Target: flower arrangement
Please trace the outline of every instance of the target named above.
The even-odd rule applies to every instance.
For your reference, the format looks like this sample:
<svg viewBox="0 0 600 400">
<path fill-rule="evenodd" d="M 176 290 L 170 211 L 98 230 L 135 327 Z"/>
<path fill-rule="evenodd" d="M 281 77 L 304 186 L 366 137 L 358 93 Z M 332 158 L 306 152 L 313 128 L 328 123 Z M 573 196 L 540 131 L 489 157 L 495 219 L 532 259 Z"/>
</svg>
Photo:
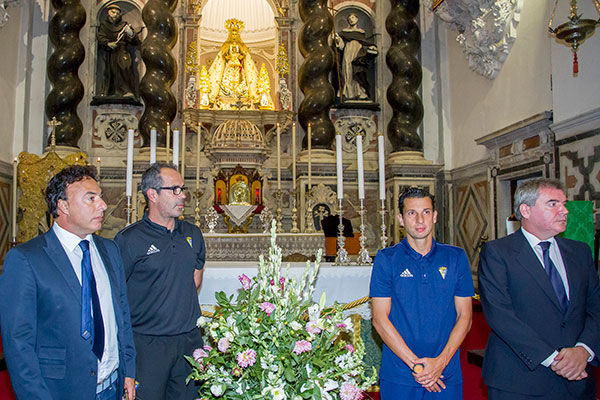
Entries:
<svg viewBox="0 0 600 400">
<path fill-rule="evenodd" d="M 374 384 L 376 377 L 375 368 L 368 374 L 363 365 L 364 345 L 360 339 L 353 345 L 344 341 L 342 335 L 353 330 L 350 318 L 344 320 L 340 304 L 325 308 L 325 294 L 322 295 L 319 304 L 313 303 L 312 296 L 321 256 L 320 250 L 313 266 L 308 261 L 300 282 L 289 276 L 289 263 L 285 275 L 281 275 L 281 249 L 276 245 L 275 222 L 271 230 L 271 246 L 268 261 L 260 256 L 258 274 L 253 280 L 243 274 L 239 278 L 242 287 L 235 303 L 222 292 L 215 293 L 218 304 L 217 313 L 211 321 L 201 317 L 197 325 L 204 328 L 209 337 L 210 344 L 186 357 L 193 370 L 188 379 L 203 381 L 199 396 L 203 399 L 271 399 L 278 400 L 327 399 L 358 400 L 363 397 L 362 392 Z"/>
</svg>

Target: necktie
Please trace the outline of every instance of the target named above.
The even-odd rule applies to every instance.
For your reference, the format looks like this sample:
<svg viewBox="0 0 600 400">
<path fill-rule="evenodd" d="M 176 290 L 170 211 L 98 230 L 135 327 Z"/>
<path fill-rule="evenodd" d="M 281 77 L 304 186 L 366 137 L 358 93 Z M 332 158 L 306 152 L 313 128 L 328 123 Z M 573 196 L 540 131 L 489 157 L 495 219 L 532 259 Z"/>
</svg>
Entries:
<svg viewBox="0 0 600 400">
<path fill-rule="evenodd" d="M 82 273 L 82 303 L 81 334 L 84 339 L 92 339 L 92 350 L 99 360 L 101 360 L 104 347 L 104 329 L 102 316 L 96 284 L 92 268 L 88 240 L 82 240 L 79 244 L 83 254 L 81 263 Z"/>
<path fill-rule="evenodd" d="M 562 308 L 563 313 L 565 313 L 567 309 L 568 305 L 568 301 L 563 283 L 561 278 L 555 266 L 550 257 L 549 252 L 550 242 L 545 241 L 538 243 L 543 252 L 543 257 L 544 267 L 553 287 L 555 293 L 557 297 Z"/>
</svg>

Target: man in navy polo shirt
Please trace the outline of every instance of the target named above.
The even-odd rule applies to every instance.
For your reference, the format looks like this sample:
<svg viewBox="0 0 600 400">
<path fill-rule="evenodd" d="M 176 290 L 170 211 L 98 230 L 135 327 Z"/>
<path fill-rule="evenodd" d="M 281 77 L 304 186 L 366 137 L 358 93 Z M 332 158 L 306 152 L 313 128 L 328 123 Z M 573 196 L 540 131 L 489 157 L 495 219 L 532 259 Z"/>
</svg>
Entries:
<svg viewBox="0 0 600 400">
<path fill-rule="evenodd" d="M 380 250 L 375 259 L 370 286 L 370 295 L 372 299 L 373 324 L 384 342 L 380 380 L 381 399 L 385 400 L 398 399 L 462 399 L 462 378 L 458 350 L 471 325 L 472 312 L 471 297 L 474 293 L 472 278 L 466 254 L 462 249 L 436 242 L 433 238 L 433 229 L 437 218 L 432 195 L 420 188 L 411 187 L 402 193 L 399 199 L 399 221 L 406 231 L 406 238 L 396 245 Z"/>
<path fill-rule="evenodd" d="M 182 213 L 186 195 L 183 179 L 172 164 L 153 164 L 142 176 L 141 189 L 149 208 L 141 220 L 122 230 L 115 238 L 122 254 L 130 306 L 134 340 L 138 356 L 136 360 L 137 372 L 136 378 L 140 383 L 137 393 L 141 400 L 162 400 L 166 399 L 191 400 L 198 398 L 198 389 L 193 382 L 186 386 L 185 380 L 192 370 L 184 357 L 203 345 L 201 335 L 195 324 L 201 313 L 197 296 L 197 289 L 201 283 L 205 258 L 205 246 L 202 234 L 196 226 L 178 219 Z"/>
</svg>

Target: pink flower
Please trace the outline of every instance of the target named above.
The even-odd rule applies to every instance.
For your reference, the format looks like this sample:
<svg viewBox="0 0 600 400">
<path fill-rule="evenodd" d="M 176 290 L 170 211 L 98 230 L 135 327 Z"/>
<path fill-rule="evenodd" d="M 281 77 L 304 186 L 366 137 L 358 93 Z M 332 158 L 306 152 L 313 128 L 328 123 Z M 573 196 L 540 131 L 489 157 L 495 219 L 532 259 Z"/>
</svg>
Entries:
<svg viewBox="0 0 600 400">
<path fill-rule="evenodd" d="M 353 353 L 355 350 L 355 348 L 350 344 L 348 344 L 344 347 L 351 353 Z"/>
<path fill-rule="evenodd" d="M 285 290 L 284 289 L 285 279 L 284 277 L 280 277 L 279 282 L 281 287 L 281 291 Z"/>
<path fill-rule="evenodd" d="M 257 355 L 255 351 L 251 349 L 249 349 L 241 353 L 238 353 L 236 358 L 239 366 L 243 368 L 254 365 L 256 361 L 256 355 Z"/>
<path fill-rule="evenodd" d="M 212 352 L 212 347 L 208 345 L 204 345 L 203 348 L 206 352 L 210 353 L 211 350 Z"/>
<path fill-rule="evenodd" d="M 306 327 L 306 331 L 309 333 L 313 334 L 317 334 L 321 332 L 322 331 L 320 327 L 318 326 L 316 321 L 310 320 L 312 321 L 307 322 Z"/>
<path fill-rule="evenodd" d="M 201 362 L 202 362 L 203 358 L 208 357 L 208 355 L 205 350 L 198 348 L 193 352 L 193 357 L 196 361 Z"/>
<path fill-rule="evenodd" d="M 220 352 L 224 353 L 229 349 L 230 345 L 230 343 L 228 339 L 226 338 L 221 338 L 218 342 L 217 347 Z"/>
<path fill-rule="evenodd" d="M 234 367 L 232 370 L 232 376 L 237 377 L 241 376 L 242 374 L 242 370 L 238 367 Z"/>
<path fill-rule="evenodd" d="M 293 351 L 295 353 L 298 355 L 302 353 L 307 352 L 312 350 L 312 344 L 309 342 L 305 340 L 299 340 L 301 341 L 296 341 Z"/>
<path fill-rule="evenodd" d="M 275 310 L 275 306 L 272 303 L 268 302 L 264 302 L 259 305 L 259 308 L 263 311 L 269 316 L 271 315 L 271 313 Z"/>
<path fill-rule="evenodd" d="M 343 400 L 361 400 L 363 397 L 362 391 L 354 384 L 350 382 L 346 382 L 341 385 L 340 392 L 340 398 Z"/>
<path fill-rule="evenodd" d="M 244 274 L 238 276 L 238 278 L 241 283 L 244 290 L 249 290 L 251 287 L 251 279 L 247 276 Z"/>
<path fill-rule="evenodd" d="M 335 325 L 336 328 L 345 330 L 347 327 L 348 326 L 344 323 L 340 323 Z"/>
</svg>

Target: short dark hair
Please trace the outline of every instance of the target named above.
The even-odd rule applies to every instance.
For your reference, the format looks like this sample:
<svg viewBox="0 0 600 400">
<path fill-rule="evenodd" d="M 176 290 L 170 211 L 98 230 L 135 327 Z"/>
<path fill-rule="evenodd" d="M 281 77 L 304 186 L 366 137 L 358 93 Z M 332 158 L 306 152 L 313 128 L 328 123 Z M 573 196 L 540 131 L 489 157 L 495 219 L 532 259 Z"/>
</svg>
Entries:
<svg viewBox="0 0 600 400">
<path fill-rule="evenodd" d="M 521 221 L 523 216 L 520 211 L 520 205 L 525 204 L 531 207 L 535 206 L 536 203 L 539 196 L 539 188 L 545 188 L 558 189 L 564 192 L 563 184 L 558 180 L 547 178 L 534 178 L 521 183 L 517 188 L 514 195 L 514 213 L 517 220 Z"/>
<path fill-rule="evenodd" d="M 409 187 L 403 191 L 399 197 L 398 205 L 400 214 L 403 214 L 404 210 L 404 203 L 407 198 L 426 198 L 426 197 L 430 198 L 432 203 L 433 209 L 435 209 L 434 196 L 424 189 L 417 187 Z"/>
<path fill-rule="evenodd" d="M 57 205 L 59 200 L 67 200 L 66 190 L 69 185 L 87 178 L 97 181 L 97 171 L 95 166 L 72 165 L 63 169 L 51 178 L 45 191 L 45 197 L 48 209 L 48 213 L 54 218 L 58 217 L 58 207 Z"/>
<path fill-rule="evenodd" d="M 148 189 L 152 188 L 160 192 L 159 188 L 163 186 L 162 178 L 160 174 L 162 169 L 170 169 L 178 171 L 176 166 L 170 163 L 162 163 L 158 162 L 153 164 L 143 173 L 141 183 L 141 191 L 148 205 L 148 200 L 147 193 Z"/>
</svg>

